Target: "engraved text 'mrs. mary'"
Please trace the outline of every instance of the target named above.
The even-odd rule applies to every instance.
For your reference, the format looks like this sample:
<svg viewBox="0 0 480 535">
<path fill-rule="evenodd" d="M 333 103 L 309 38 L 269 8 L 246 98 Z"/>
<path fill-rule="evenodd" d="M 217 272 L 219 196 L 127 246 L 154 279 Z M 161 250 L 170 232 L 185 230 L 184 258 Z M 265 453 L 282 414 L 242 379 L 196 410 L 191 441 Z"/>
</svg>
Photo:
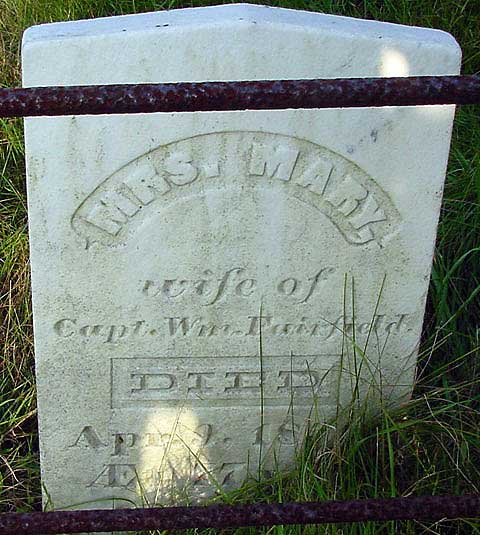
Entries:
<svg viewBox="0 0 480 535">
<path fill-rule="evenodd" d="M 383 239 L 398 229 L 400 216 L 386 192 L 357 165 L 331 150 L 301 139 L 273 133 L 236 131 L 204 134 L 159 147 L 139 157 L 112 174 L 87 196 L 72 216 L 71 223 L 76 233 L 86 240 L 87 246 L 96 243 L 113 246 L 125 243 L 144 218 L 152 216 L 156 212 L 147 210 L 149 205 L 155 204 L 157 211 L 162 208 L 158 203 L 170 204 L 185 196 L 207 195 L 212 189 L 237 187 L 241 183 L 243 187 L 255 189 L 271 187 L 284 189 L 285 194 L 313 207 L 327 217 L 349 244 L 361 245 L 374 241 L 381 244 Z"/>
</svg>

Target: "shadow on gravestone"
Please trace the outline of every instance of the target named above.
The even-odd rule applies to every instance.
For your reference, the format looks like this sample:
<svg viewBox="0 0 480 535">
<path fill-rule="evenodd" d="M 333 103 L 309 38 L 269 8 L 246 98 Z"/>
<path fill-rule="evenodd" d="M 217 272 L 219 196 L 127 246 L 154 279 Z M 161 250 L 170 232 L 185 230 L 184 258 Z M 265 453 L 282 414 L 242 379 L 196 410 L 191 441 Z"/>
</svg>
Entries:
<svg viewBox="0 0 480 535">
<path fill-rule="evenodd" d="M 26 119 L 29 214 L 42 476 L 46 499 L 55 507 L 97 507 L 199 501 L 240 484 L 249 474 L 291 467 L 307 426 L 330 422 L 355 399 L 376 408 L 405 402 L 411 393 L 455 107 L 451 105 L 398 108 L 216 112 L 37 118 Z M 23 46 L 24 86 L 458 74 L 461 53 L 454 39 L 444 32 L 276 8 L 239 4 L 37 26 L 26 31 Z"/>
</svg>

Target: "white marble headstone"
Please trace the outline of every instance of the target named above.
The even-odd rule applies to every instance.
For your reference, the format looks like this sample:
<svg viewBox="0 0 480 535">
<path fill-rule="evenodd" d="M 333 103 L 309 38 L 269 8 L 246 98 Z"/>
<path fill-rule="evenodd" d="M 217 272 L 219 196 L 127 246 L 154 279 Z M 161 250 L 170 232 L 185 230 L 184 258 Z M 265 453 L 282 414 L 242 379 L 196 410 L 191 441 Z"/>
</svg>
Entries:
<svg viewBox="0 0 480 535">
<path fill-rule="evenodd" d="M 54 507 L 121 507 L 129 504 L 196 500 L 240 483 L 249 474 L 257 475 L 260 455 L 267 469 L 290 466 L 307 422 L 329 422 L 350 403 L 353 391 L 367 404 L 400 403 L 409 397 L 412 387 L 449 147 L 454 106 L 404 108 L 258 111 L 38 118 L 26 119 L 29 214 L 42 475 L 46 495 Z M 461 54 L 455 39 L 441 31 L 243 4 L 37 26 L 26 31 L 23 44 L 24 86 L 226 80 L 320 78 L 458 74 Z"/>
</svg>

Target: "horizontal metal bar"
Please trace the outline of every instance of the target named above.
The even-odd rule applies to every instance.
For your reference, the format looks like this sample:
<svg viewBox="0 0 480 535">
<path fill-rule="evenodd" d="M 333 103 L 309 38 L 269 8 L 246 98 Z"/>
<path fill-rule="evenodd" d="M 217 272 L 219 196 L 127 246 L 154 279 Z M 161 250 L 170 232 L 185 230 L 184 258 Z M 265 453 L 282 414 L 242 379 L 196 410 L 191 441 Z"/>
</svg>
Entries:
<svg viewBox="0 0 480 535">
<path fill-rule="evenodd" d="M 224 505 L 135 509 L 65 511 L 25 513 L 11 513 L 0 515 L 0 535 L 23 535 L 113 531 L 185 529 L 190 528 L 224 528 L 229 527 L 341 523 L 400 520 L 437 521 L 444 519 L 480 518 L 480 495 L 432 497 L 434 496 L 346 501 L 334 501 L 276 504 L 263 504 L 228 506 Z"/>
<path fill-rule="evenodd" d="M 51 87 L 25 88 L 0 88 L 0 117 L 54 116 L 63 115 L 127 114 L 134 113 L 296 109 L 434 105 L 439 104 L 480 104 L 480 76 L 426 76 L 420 77 L 325 79 L 313 80 L 278 80 L 182 83 Z"/>
</svg>

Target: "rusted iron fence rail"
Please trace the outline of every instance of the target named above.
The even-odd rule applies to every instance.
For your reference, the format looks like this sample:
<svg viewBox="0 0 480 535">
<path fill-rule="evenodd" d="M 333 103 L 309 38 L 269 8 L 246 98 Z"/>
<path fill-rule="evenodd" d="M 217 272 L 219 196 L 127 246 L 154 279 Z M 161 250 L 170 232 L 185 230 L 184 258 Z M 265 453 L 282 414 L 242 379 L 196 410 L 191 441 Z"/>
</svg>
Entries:
<svg viewBox="0 0 480 535">
<path fill-rule="evenodd" d="M 156 529 L 163 530 L 195 528 L 231 528 L 245 526 L 256 526 L 320 524 L 374 521 L 402 520 L 437 521 L 444 519 L 480 518 L 480 495 L 466 495 L 458 497 L 416 497 L 346 501 L 334 501 L 278 504 L 263 504 L 230 506 L 224 505 L 138 509 L 63 511 L 21 514 L 13 513 L 0 515 L 0 535 L 22 535 L 117 531 L 126 531 Z"/>
<path fill-rule="evenodd" d="M 0 117 L 115 114 L 165 112 L 183 112 L 216 111 L 331 108 L 431 105 L 436 104 L 471 104 L 480 103 L 480 76 L 427 76 L 423 77 L 327 79 L 313 80 L 287 80 L 149 84 L 21 88 L 0 88 Z"/>
</svg>

